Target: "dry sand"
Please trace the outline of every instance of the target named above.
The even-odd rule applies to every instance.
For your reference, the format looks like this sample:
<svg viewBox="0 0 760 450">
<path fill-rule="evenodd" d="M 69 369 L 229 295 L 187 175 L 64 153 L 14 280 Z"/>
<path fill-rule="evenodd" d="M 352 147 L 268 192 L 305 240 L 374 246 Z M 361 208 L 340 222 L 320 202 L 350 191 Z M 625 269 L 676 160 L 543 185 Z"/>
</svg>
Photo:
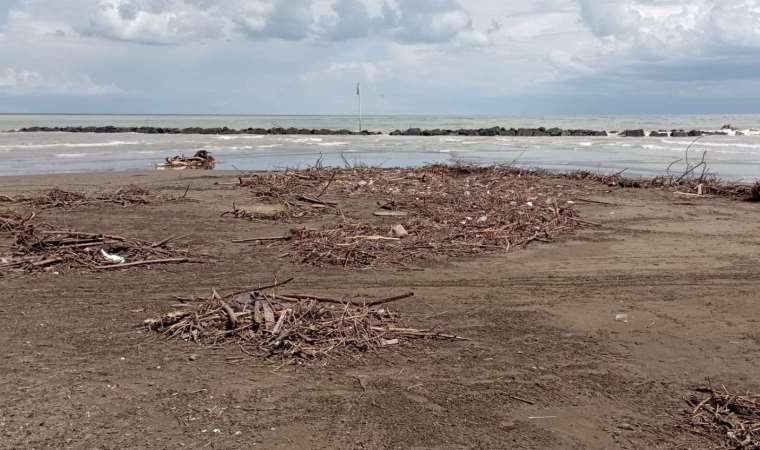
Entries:
<svg viewBox="0 0 760 450">
<path fill-rule="evenodd" d="M 214 256 L 206 263 L 107 273 L 77 272 L 9 275 L 0 279 L 0 448 L 265 448 L 269 449 L 360 448 L 372 449 L 549 448 L 709 448 L 711 443 L 690 432 L 683 397 L 708 379 L 737 391 L 760 390 L 760 313 L 760 206 L 718 198 L 686 198 L 666 191 L 612 189 L 589 183 L 586 197 L 612 204 L 578 203 L 582 218 L 602 224 L 548 244 L 536 243 L 508 254 L 430 262 L 415 268 L 354 271 L 296 266 L 276 247 L 231 244 L 231 240 L 286 232 L 290 225 L 262 224 L 219 216 L 233 204 L 251 201 L 245 190 L 234 189 L 235 173 L 118 173 L 0 178 L 0 193 L 9 195 L 57 186 L 73 190 L 107 190 L 134 183 L 154 191 L 181 195 L 190 183 L 189 202 L 168 202 L 130 208 L 108 206 L 45 210 L 40 218 L 64 227 L 125 235 L 155 241 L 176 234 L 192 233 L 192 250 Z M 243 355 L 237 348 L 205 347 L 157 338 L 136 325 L 171 308 L 173 295 L 207 295 L 212 288 L 228 289 L 270 281 L 275 272 L 282 278 L 295 276 L 294 288 L 331 296 L 356 295 L 388 296 L 412 290 L 417 296 L 395 306 L 412 322 L 473 338 L 470 342 L 427 342 L 360 357 L 282 366 L 276 362 L 256 360 L 229 361 L 228 357 Z M 348 205 L 359 215 L 368 205 Z M 618 314 L 627 314 L 627 322 L 616 320 Z"/>
</svg>

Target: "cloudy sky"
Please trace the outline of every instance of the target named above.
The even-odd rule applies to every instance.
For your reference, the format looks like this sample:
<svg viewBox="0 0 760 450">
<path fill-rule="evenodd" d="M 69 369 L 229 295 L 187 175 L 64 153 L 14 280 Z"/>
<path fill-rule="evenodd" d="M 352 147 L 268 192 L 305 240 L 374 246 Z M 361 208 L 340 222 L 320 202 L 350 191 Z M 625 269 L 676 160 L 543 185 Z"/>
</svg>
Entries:
<svg viewBox="0 0 760 450">
<path fill-rule="evenodd" d="M 666 113 L 760 112 L 760 0 L 53 0 L 0 0 L 0 112 L 351 114 L 355 109 L 355 82 L 361 80 L 366 113 L 475 114 Z"/>
</svg>

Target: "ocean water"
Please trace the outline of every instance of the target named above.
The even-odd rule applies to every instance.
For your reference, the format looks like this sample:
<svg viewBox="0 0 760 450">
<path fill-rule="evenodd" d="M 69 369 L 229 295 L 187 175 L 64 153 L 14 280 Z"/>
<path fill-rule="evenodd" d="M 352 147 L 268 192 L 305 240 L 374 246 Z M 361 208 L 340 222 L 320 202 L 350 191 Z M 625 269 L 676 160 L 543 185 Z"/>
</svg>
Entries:
<svg viewBox="0 0 760 450">
<path fill-rule="evenodd" d="M 189 155 L 199 150 L 210 150 L 218 160 L 217 168 L 242 171 L 306 167 L 320 159 L 327 165 L 362 164 L 385 167 L 417 165 L 438 162 L 505 163 L 558 170 L 585 169 L 609 173 L 627 169 L 627 174 L 649 176 L 662 174 L 671 162 L 682 158 L 693 138 L 557 137 L 480 137 L 328 136 L 170 135 L 55 133 L 14 133 L 5 131 L 32 126 L 99 126 L 227 127 L 234 128 L 260 127 L 339 128 L 358 129 L 357 117 L 341 116 L 90 116 L 62 115 L 0 115 L 0 175 L 12 175 L 102 171 L 151 170 L 166 157 L 178 154 Z M 672 116 L 559 116 L 555 117 L 471 116 L 367 116 L 363 122 L 365 129 L 388 132 L 395 129 L 420 128 L 541 127 L 579 128 L 614 131 L 637 128 L 648 130 L 691 129 L 716 130 L 726 123 L 744 131 L 744 136 L 705 136 L 693 146 L 689 157 L 699 159 L 704 152 L 712 172 L 723 178 L 738 181 L 760 180 L 760 115 L 676 115 Z M 678 171 L 679 163 L 672 167 Z"/>
</svg>

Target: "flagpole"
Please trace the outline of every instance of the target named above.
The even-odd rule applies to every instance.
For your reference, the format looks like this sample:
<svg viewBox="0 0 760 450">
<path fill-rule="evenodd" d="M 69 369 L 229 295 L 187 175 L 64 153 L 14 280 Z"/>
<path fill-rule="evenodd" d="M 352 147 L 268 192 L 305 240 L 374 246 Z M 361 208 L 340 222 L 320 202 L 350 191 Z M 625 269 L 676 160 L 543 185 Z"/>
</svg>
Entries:
<svg viewBox="0 0 760 450">
<path fill-rule="evenodd" d="M 361 97 L 360 82 L 357 82 L 357 89 L 358 105 L 358 109 L 359 117 L 358 115 L 359 125 L 359 131 L 361 134 L 362 128 L 362 106 Z"/>
</svg>

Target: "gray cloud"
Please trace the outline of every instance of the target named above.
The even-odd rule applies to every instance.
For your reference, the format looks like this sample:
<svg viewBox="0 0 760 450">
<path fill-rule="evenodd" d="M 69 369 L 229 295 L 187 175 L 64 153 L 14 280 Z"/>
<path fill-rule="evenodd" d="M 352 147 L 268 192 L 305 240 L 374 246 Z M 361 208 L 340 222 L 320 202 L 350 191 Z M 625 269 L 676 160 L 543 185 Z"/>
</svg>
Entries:
<svg viewBox="0 0 760 450">
<path fill-rule="evenodd" d="M 242 21 L 237 21 L 244 33 L 250 37 L 257 38 L 277 38 L 292 41 L 303 40 L 311 34 L 311 27 L 314 22 L 314 18 L 311 5 L 311 0 L 271 0 L 271 12 L 267 17 L 255 16 L 248 16 Z"/>
<path fill-rule="evenodd" d="M 343 41 L 351 39 L 362 38 L 368 37 L 373 23 L 366 4 L 360 0 L 337 0 L 333 6 L 334 15 L 320 17 L 319 24 L 321 30 L 320 35 L 322 38 L 333 41 Z"/>
<path fill-rule="evenodd" d="M 394 38 L 402 42 L 415 43 L 437 43 L 451 41 L 461 33 L 474 32 L 473 22 L 470 13 L 463 8 L 456 0 L 398 0 L 398 6 L 395 10 L 386 4 L 384 20 L 385 25 L 389 27 Z"/>
<path fill-rule="evenodd" d="M 585 112 L 615 112 L 635 103 L 638 110 L 667 111 L 669 105 L 689 105 L 709 111 L 760 85 L 756 61 L 760 60 L 760 0 L 468 0 L 12 0 L 0 0 L 0 81 L 4 98 L 2 107 L 46 110 L 46 105 L 91 111 L 134 112 L 331 113 L 353 111 L 355 81 L 363 80 L 368 112 L 541 112 L 570 112 L 583 106 Z M 644 101 L 642 91 L 657 99 Z"/>
</svg>

